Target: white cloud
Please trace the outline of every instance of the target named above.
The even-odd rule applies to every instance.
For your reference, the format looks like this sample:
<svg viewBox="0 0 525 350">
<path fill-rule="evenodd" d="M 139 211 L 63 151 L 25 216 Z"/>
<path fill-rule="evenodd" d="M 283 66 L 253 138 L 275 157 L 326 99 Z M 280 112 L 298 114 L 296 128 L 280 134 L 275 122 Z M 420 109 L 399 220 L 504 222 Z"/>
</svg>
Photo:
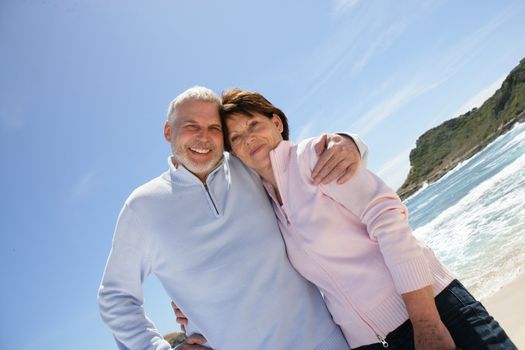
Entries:
<svg viewBox="0 0 525 350">
<path fill-rule="evenodd" d="M 427 62 L 428 66 L 433 67 L 433 71 L 438 72 L 436 79 L 440 83 L 447 80 L 453 76 L 473 59 L 478 55 L 479 49 L 489 41 L 489 36 L 503 24 L 507 22 L 509 18 L 515 15 L 513 8 L 509 7 L 499 13 L 484 25 L 476 30 L 452 47 L 444 57 L 444 58 L 434 64 L 431 62 Z"/>
<path fill-rule="evenodd" d="M 336 0 L 335 6 L 334 10 L 336 15 L 340 15 L 346 12 L 352 8 L 359 3 L 360 0 Z"/>
<path fill-rule="evenodd" d="M 485 25 L 464 39 L 449 51 L 447 55 L 434 65 L 428 64 L 437 68 L 433 69 L 434 75 L 429 77 L 424 70 L 413 75 L 412 82 L 397 88 L 396 92 L 377 104 L 352 125 L 350 130 L 364 136 L 413 99 L 440 85 L 452 77 L 476 55 L 476 51 L 486 41 L 488 36 L 514 14 L 508 8 L 497 15 Z M 412 147 L 403 151 L 383 165 L 377 173 L 393 188 L 397 188 L 403 183 L 410 168 L 409 154 Z M 479 106 L 499 88 L 505 77 L 504 75 L 490 84 L 466 102 L 453 117 Z"/>
<path fill-rule="evenodd" d="M 391 95 L 387 97 L 381 102 L 375 104 L 375 106 L 354 123 L 349 130 L 364 135 L 371 131 L 402 107 L 409 103 L 414 98 L 427 92 L 440 85 L 452 77 L 473 58 L 475 57 L 477 49 L 484 44 L 488 36 L 509 18 L 513 13 L 508 9 L 496 15 L 493 19 L 473 33 L 462 40 L 450 50 L 442 59 L 437 62 L 426 62 L 424 67 L 419 71 L 413 72 L 413 77 L 411 81 L 403 86 L 398 86 Z M 500 78 L 471 99 L 469 102 L 476 103 L 481 99 L 489 97 L 491 91 L 494 92 L 498 83 L 501 84 Z M 429 72 L 427 67 L 435 67 Z M 467 102 L 463 107 L 467 107 Z"/>
<path fill-rule="evenodd" d="M 310 120 L 307 124 L 303 125 L 297 134 L 295 140 L 300 141 L 310 137 L 313 136 L 313 132 L 314 120 Z"/>
<path fill-rule="evenodd" d="M 333 111 L 327 114 L 314 113 L 322 116 L 325 121 L 328 117 L 331 125 L 341 131 L 341 125 L 349 125 L 348 116 L 362 116 L 346 130 L 365 136 L 413 100 L 448 81 L 455 76 L 478 55 L 480 50 L 487 42 L 492 34 L 511 17 L 515 14 L 510 6 L 495 14 L 493 18 L 465 37 L 461 38 L 454 46 L 445 49 L 437 45 L 435 53 L 429 55 L 430 59 L 418 61 L 416 56 L 411 60 L 410 71 L 404 73 L 403 77 L 398 76 L 400 72 L 392 72 L 390 76 L 384 76 L 384 82 L 390 82 L 382 91 L 369 99 L 357 101 L 342 99 L 332 106 Z M 409 30 L 414 18 L 419 18 L 420 14 L 433 6 L 431 0 L 427 5 L 421 6 L 416 13 L 404 14 L 392 21 L 386 23 L 380 9 L 372 11 L 365 9 L 365 4 L 349 16 L 352 24 L 350 28 L 344 25 L 338 33 L 318 51 L 310 75 L 310 81 L 304 84 L 307 88 L 288 110 L 299 113 L 307 101 L 317 98 L 318 93 L 325 93 L 329 85 L 337 86 L 340 81 L 347 78 L 348 73 L 357 74 L 365 70 L 373 59 L 391 45 L 404 33 Z M 345 0 L 338 0 L 335 7 L 341 11 L 356 7 L 359 1 Z M 298 139 L 310 136 L 310 128 L 316 125 L 315 120 L 308 123 L 298 134 Z"/>
<path fill-rule="evenodd" d="M 383 51 L 389 47 L 405 30 L 408 24 L 406 20 L 401 20 L 394 23 L 385 29 L 380 31 L 373 41 L 368 45 L 366 49 L 359 58 L 357 58 L 352 68 L 352 73 L 356 74 L 364 68 L 367 64 L 370 59 L 373 58 L 377 51 Z"/>
<path fill-rule="evenodd" d="M 408 85 L 400 89 L 395 93 L 389 96 L 366 113 L 354 123 L 351 126 L 348 130 L 359 134 L 363 136 L 371 131 L 383 121 L 388 118 L 399 109 L 405 105 L 414 98 L 437 86 L 434 82 L 430 82 L 426 85 L 415 84 L 413 83 Z"/>
<path fill-rule="evenodd" d="M 412 147 L 403 150 L 394 157 L 387 161 L 377 172 L 378 176 L 379 176 L 390 186 L 394 189 L 396 189 L 400 187 L 406 178 L 410 169 L 410 164 L 409 157 L 410 151 L 416 146 L 410 146 Z"/>
<path fill-rule="evenodd" d="M 486 41 L 488 36 L 509 18 L 514 13 L 507 9 L 497 15 L 485 25 L 464 39 L 450 50 L 448 54 L 435 65 L 435 75 L 430 77 L 424 73 L 416 73 L 411 83 L 397 89 L 397 92 L 377 104 L 353 125 L 350 130 L 357 132 L 361 135 L 367 134 L 387 118 L 414 98 L 440 85 L 452 77 L 476 55 L 476 51 Z M 398 188 L 404 181 L 410 168 L 409 154 L 412 147 L 403 151 L 383 165 L 377 173 L 393 188 Z M 467 101 L 453 117 L 457 116 L 473 108 L 478 107 L 498 89 L 505 78 L 504 76 L 497 79 Z"/>
<path fill-rule="evenodd" d="M 499 78 L 495 81 L 490 84 L 472 97 L 466 102 L 454 113 L 453 112 L 452 118 L 458 117 L 458 116 L 463 114 L 473 109 L 474 108 L 478 108 L 500 88 L 503 82 L 506 77 L 506 73 L 505 75 Z"/>
<path fill-rule="evenodd" d="M 82 198 L 88 194 L 93 188 L 95 184 L 95 179 L 98 172 L 93 170 L 81 175 L 77 180 L 72 189 L 72 197 L 76 199 Z"/>
</svg>

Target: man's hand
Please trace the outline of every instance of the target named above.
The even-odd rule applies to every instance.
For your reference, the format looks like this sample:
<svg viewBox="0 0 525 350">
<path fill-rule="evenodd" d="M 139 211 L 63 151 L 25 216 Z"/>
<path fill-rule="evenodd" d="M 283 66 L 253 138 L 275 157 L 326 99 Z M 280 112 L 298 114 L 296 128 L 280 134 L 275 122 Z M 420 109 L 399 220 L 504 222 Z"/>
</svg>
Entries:
<svg viewBox="0 0 525 350">
<path fill-rule="evenodd" d="M 180 326 L 182 331 L 185 332 L 186 332 L 186 327 L 188 323 L 188 319 L 186 317 L 174 302 L 172 300 L 171 305 L 176 316 L 176 321 Z"/>
<path fill-rule="evenodd" d="M 350 180 L 354 175 L 361 162 L 361 155 L 355 143 L 350 137 L 346 137 L 336 134 L 323 134 L 319 142 L 315 146 L 315 150 L 320 157 L 312 172 L 313 183 L 317 185 L 321 183 L 327 184 L 337 179 L 337 184 L 342 184 Z"/>
<path fill-rule="evenodd" d="M 202 336 L 198 334 L 194 334 L 190 336 L 184 341 L 185 342 L 176 346 L 174 349 L 181 350 L 197 350 L 212 349 L 210 348 L 200 344 L 204 344 L 208 341 Z"/>
</svg>

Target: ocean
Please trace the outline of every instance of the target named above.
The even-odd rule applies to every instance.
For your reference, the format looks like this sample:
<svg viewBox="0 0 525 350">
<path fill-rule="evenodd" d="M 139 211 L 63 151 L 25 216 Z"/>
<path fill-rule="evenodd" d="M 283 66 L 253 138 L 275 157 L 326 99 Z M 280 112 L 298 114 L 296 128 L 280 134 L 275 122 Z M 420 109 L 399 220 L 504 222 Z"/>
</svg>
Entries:
<svg viewBox="0 0 525 350">
<path fill-rule="evenodd" d="M 478 299 L 486 298 L 511 281 L 522 272 L 525 266 L 525 123 L 515 124 L 513 129 L 502 135 L 477 154 L 462 163 L 439 180 L 425 187 L 404 201 L 409 209 L 409 220 L 416 236 L 432 248 L 438 257 Z"/>
</svg>

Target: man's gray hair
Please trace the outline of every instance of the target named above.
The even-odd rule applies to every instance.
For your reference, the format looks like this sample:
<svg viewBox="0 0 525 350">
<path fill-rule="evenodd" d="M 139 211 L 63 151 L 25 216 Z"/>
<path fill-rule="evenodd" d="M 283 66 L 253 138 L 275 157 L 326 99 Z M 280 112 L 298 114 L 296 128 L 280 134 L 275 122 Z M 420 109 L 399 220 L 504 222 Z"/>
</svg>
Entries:
<svg viewBox="0 0 525 350">
<path fill-rule="evenodd" d="M 220 96 L 210 89 L 205 87 L 199 86 L 195 86 L 186 90 L 174 98 L 170 104 L 168 110 L 167 118 L 170 125 L 172 125 L 174 117 L 177 107 L 188 100 L 192 100 L 212 102 L 216 103 L 218 108 L 221 106 L 222 102 Z"/>
</svg>

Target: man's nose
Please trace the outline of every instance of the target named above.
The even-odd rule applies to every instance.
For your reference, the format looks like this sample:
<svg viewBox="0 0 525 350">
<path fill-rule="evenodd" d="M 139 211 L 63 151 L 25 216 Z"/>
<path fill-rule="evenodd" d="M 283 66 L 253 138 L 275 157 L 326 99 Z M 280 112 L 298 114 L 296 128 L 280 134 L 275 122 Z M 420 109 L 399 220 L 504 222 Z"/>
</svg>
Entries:
<svg viewBox="0 0 525 350">
<path fill-rule="evenodd" d="M 198 138 L 203 139 L 209 139 L 209 131 L 205 128 L 200 128 L 197 134 Z"/>
</svg>

